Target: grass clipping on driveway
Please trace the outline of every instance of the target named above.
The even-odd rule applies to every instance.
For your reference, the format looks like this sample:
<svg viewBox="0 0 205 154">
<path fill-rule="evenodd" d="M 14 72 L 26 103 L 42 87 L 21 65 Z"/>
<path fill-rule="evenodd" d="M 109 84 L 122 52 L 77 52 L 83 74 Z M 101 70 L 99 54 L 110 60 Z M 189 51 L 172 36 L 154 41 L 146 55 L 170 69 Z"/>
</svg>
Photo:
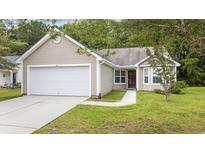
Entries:
<svg viewBox="0 0 205 154">
<path fill-rule="evenodd" d="M 205 133 L 205 87 L 193 87 L 185 89 L 185 94 L 181 95 L 171 95 L 170 102 L 167 103 L 163 95 L 157 94 L 150 92 L 137 92 L 137 104 L 128 106 L 120 107 L 105 107 L 86 105 L 79 105 L 47 125 L 34 133 Z"/>
<path fill-rule="evenodd" d="M 120 91 L 114 90 L 110 92 L 104 96 L 100 99 L 94 98 L 88 99 L 92 101 L 107 102 L 117 102 L 121 101 L 121 100 L 125 94 L 127 92 L 125 91 Z"/>
</svg>

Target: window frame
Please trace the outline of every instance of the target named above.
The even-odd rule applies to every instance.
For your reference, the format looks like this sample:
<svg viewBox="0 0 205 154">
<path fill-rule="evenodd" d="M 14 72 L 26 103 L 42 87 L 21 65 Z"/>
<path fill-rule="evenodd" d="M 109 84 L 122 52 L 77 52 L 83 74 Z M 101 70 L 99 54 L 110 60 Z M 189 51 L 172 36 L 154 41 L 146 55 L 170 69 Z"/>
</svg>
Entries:
<svg viewBox="0 0 205 154">
<path fill-rule="evenodd" d="M 157 77 L 156 76 L 158 77 L 158 75 L 155 75 L 154 70 L 154 68 L 151 68 L 151 79 L 152 85 L 161 85 L 161 83 L 154 83 L 153 81 L 153 77 Z"/>
<path fill-rule="evenodd" d="M 126 84 L 126 75 L 126 70 L 114 69 L 114 84 Z M 120 75 L 118 76 L 116 76 L 115 72 L 117 71 L 120 71 Z M 117 77 L 119 77 L 120 78 L 120 82 L 116 82 L 115 79 Z M 123 77 L 124 77 L 125 78 L 125 82 L 121 82 L 121 78 Z M 123 76 L 122 76 L 122 72 L 121 74 L 122 71 L 125 72 L 125 75 Z"/>
<path fill-rule="evenodd" d="M 143 84 L 147 85 L 150 84 L 150 75 L 149 71 L 150 73 L 150 68 L 149 67 L 145 67 L 144 69 L 143 67 Z M 145 77 L 145 71 L 147 68 L 147 74 L 148 72 L 147 77 L 148 77 L 148 81 L 149 82 L 145 83 L 145 79 L 146 75 Z"/>
</svg>

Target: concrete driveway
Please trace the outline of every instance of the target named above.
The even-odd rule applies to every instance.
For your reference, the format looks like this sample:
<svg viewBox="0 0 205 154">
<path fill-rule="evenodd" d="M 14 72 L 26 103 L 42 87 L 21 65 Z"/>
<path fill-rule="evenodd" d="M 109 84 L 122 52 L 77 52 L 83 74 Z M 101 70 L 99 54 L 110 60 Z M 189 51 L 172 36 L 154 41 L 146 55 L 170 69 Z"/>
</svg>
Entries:
<svg viewBox="0 0 205 154">
<path fill-rule="evenodd" d="M 61 115 L 74 107 L 84 101 L 88 97 L 70 97 L 50 96 L 23 96 L 25 97 L 21 97 L 5 101 L 0 102 L 0 133 L 7 133 L 24 134 L 31 133 L 36 130 L 40 128 Z"/>
</svg>

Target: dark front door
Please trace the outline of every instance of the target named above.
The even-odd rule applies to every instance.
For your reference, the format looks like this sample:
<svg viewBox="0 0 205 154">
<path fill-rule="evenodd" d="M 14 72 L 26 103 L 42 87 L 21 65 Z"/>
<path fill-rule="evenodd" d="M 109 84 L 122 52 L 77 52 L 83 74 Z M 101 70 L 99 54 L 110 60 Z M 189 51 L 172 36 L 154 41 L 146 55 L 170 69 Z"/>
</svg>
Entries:
<svg viewBox="0 0 205 154">
<path fill-rule="evenodd" d="M 136 70 L 129 70 L 128 73 L 128 88 L 136 88 Z"/>
<path fill-rule="evenodd" d="M 16 73 L 13 73 L 13 86 L 17 85 L 16 84 Z"/>
</svg>

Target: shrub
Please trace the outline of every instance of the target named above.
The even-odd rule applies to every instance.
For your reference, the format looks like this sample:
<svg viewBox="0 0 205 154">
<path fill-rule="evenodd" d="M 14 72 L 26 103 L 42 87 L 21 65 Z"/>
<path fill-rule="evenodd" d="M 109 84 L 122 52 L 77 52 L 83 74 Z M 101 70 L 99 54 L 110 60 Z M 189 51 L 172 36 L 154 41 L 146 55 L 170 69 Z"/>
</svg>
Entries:
<svg viewBox="0 0 205 154">
<path fill-rule="evenodd" d="M 154 89 L 154 92 L 158 94 L 164 94 L 164 91 L 160 89 Z"/>
<path fill-rule="evenodd" d="M 177 81 L 176 83 L 178 87 L 183 88 L 181 89 L 188 87 L 188 84 L 184 81 Z"/>
<path fill-rule="evenodd" d="M 170 88 L 171 93 L 176 94 L 180 94 L 181 93 L 181 89 L 178 85 L 177 87 L 177 84 L 173 84 Z"/>
<path fill-rule="evenodd" d="M 12 88 L 16 89 L 17 88 L 21 88 L 21 83 L 16 83 L 16 85 Z"/>
<path fill-rule="evenodd" d="M 170 87 L 170 92 L 174 94 L 180 94 L 182 91 L 182 89 L 187 87 L 189 85 L 185 84 L 187 83 L 183 81 L 179 81 L 175 83 Z"/>
</svg>

